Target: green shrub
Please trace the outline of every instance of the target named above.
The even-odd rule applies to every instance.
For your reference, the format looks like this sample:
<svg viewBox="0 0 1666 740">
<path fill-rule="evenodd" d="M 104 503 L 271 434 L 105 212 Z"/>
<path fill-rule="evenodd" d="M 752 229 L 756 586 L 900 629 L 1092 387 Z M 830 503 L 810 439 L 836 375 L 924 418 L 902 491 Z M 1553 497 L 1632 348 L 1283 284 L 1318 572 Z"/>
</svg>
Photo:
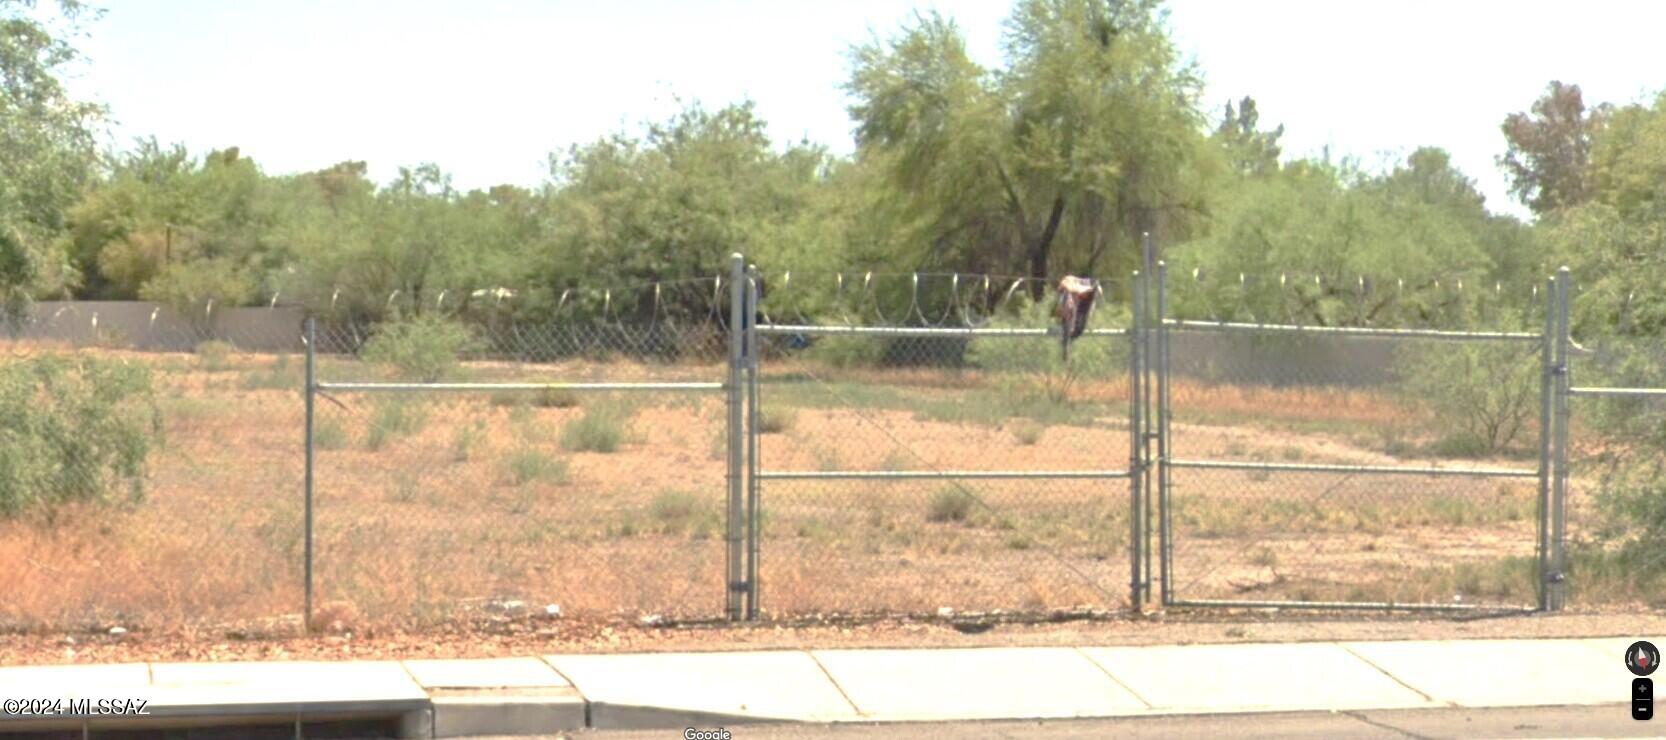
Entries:
<svg viewBox="0 0 1666 740">
<path fill-rule="evenodd" d="M 694 533 L 706 537 L 716 528 L 718 521 L 716 514 L 708 506 L 703 506 L 696 495 L 684 491 L 666 491 L 657 495 L 649 504 L 649 516 L 656 524 L 656 529 L 662 534 Z"/>
<path fill-rule="evenodd" d="M 568 465 L 566 461 L 555 458 L 536 448 L 522 447 L 510 453 L 504 460 L 504 476 L 507 482 L 516 487 L 532 482 L 543 481 L 562 483 L 566 482 L 568 474 Z"/>
<path fill-rule="evenodd" d="M 1494 451 L 1493 445 L 1486 439 L 1468 431 L 1459 431 L 1444 435 L 1428 446 L 1429 454 L 1441 458 L 1469 459 L 1483 457 Z"/>
<path fill-rule="evenodd" d="M 390 440 L 412 434 L 418 431 L 426 424 L 427 418 L 425 409 L 416 403 L 398 399 L 390 399 L 378 404 L 369 422 L 365 439 L 366 449 L 379 450 Z"/>
<path fill-rule="evenodd" d="M 279 355 L 268 369 L 244 374 L 242 381 L 242 387 L 247 390 L 302 390 L 303 379 L 290 365 L 289 355 Z"/>
<path fill-rule="evenodd" d="M 573 452 L 592 452 L 609 453 L 617 451 L 625 436 L 624 421 L 620 412 L 602 408 L 592 408 L 564 425 L 560 435 L 560 443 L 563 449 Z"/>
<path fill-rule="evenodd" d="M 884 359 L 886 347 L 883 339 L 873 337 L 855 336 L 826 336 L 818 339 L 805 353 L 807 358 L 825 365 L 841 368 L 858 367 L 878 367 Z"/>
<path fill-rule="evenodd" d="M 1436 346 L 1425 344 L 1404 348 L 1395 359 L 1401 393 L 1410 401 L 1424 406 L 1443 439 L 1462 440 L 1461 444 L 1478 445 L 1485 452 L 1500 452 L 1516 442 L 1539 411 L 1540 369 L 1538 345 L 1521 344 L 1473 344 L 1443 343 Z"/>
<path fill-rule="evenodd" d="M 1046 427 L 1038 423 L 1027 420 L 1020 420 L 1013 423 L 1012 428 L 1013 436 L 1020 445 L 1029 446 L 1037 444 L 1044 434 Z"/>
<path fill-rule="evenodd" d="M 791 407 L 779 406 L 767 406 L 760 409 L 759 414 L 759 432 L 764 433 L 782 433 L 792 428 L 796 421 L 797 411 Z"/>
<path fill-rule="evenodd" d="M 360 353 L 364 360 L 394 368 L 400 377 L 417 382 L 437 382 L 455 373 L 461 355 L 473 349 L 476 343 L 471 331 L 463 324 L 430 315 L 413 319 L 381 324 Z"/>
<path fill-rule="evenodd" d="M 209 340 L 197 344 L 194 351 L 202 368 L 209 372 L 218 372 L 226 369 L 229 356 L 234 352 L 234 347 L 229 343 L 218 340 Z"/>
<path fill-rule="evenodd" d="M 927 520 L 931 522 L 962 522 L 966 520 L 971 511 L 973 500 L 967 493 L 957 488 L 950 487 L 938 490 L 930 500 L 927 513 Z"/>
<path fill-rule="evenodd" d="M 13 516 L 30 509 L 47 508 L 74 501 L 115 502 L 124 494 L 128 502 L 141 500 L 147 458 L 161 441 L 162 425 L 151 377 L 144 367 L 92 359 L 42 356 L 8 362 L 0 367 L 0 516 Z"/>
</svg>

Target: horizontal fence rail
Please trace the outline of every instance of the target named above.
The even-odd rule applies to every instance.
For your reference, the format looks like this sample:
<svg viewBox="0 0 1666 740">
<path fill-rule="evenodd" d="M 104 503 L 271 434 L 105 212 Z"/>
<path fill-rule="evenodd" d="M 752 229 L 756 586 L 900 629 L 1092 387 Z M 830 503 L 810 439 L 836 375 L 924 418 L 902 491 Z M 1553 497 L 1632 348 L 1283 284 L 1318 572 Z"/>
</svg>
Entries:
<svg viewBox="0 0 1666 740">
<path fill-rule="evenodd" d="M 458 392 L 533 391 L 549 390 L 606 392 L 617 391 L 718 391 L 728 387 L 725 383 L 717 382 L 614 383 L 599 382 L 547 383 L 372 383 L 350 382 L 321 382 L 314 385 L 317 390 L 345 392 L 420 392 L 435 391 Z"/>
<path fill-rule="evenodd" d="M 1057 336 L 1057 331 L 1048 329 L 994 328 L 947 328 L 901 327 L 833 326 L 759 324 L 754 327 L 758 334 L 776 336 L 858 336 L 881 337 L 1032 337 Z M 1117 337 L 1127 337 L 1130 333 L 1128 329 L 1108 328 L 1104 329 L 1088 329 L 1082 336 Z"/>
<path fill-rule="evenodd" d="M 1579 396 L 1643 397 L 1666 397 L 1666 388 L 1636 388 L 1614 387 L 1575 387 L 1568 389 L 1568 395 Z"/>
<path fill-rule="evenodd" d="M 957 471 L 759 471 L 756 478 L 763 480 L 1020 480 L 1109 479 L 1128 479 L 1131 475 L 1130 471 L 1120 470 L 1094 471 L 980 471 L 961 470 Z"/>
<path fill-rule="evenodd" d="M 1330 464 L 1274 463 L 1250 461 L 1169 460 L 1167 464 L 1172 468 L 1183 469 L 1245 470 L 1252 471 L 1411 475 L 1467 477 L 1494 477 L 1537 478 L 1542 474 L 1537 470 L 1494 468 L 1451 468 L 1404 466 L 1342 465 Z"/>
</svg>

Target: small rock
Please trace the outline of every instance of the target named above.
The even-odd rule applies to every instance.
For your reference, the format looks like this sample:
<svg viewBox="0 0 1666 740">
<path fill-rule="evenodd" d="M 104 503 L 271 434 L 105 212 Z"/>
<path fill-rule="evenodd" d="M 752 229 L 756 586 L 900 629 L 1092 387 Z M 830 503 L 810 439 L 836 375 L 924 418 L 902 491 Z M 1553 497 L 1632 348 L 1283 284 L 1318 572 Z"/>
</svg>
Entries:
<svg viewBox="0 0 1666 740">
<path fill-rule="evenodd" d="M 118 637 L 123 636 L 129 632 L 126 628 L 119 626 L 113 626 L 108 631 L 110 635 Z"/>
<path fill-rule="evenodd" d="M 646 626 L 654 626 L 663 622 L 663 616 L 656 614 L 651 614 L 649 615 L 645 615 L 640 618 L 640 623 Z"/>
<path fill-rule="evenodd" d="M 946 606 L 938 608 L 937 612 L 937 616 L 944 619 L 952 618 L 955 614 L 955 610 L 951 607 Z"/>
<path fill-rule="evenodd" d="M 77 642 L 73 636 L 66 636 L 62 639 L 63 644 L 70 645 L 75 645 Z"/>
<path fill-rule="evenodd" d="M 561 607 L 557 604 L 548 604 L 543 609 L 543 615 L 547 618 L 559 618 L 561 615 Z"/>
</svg>

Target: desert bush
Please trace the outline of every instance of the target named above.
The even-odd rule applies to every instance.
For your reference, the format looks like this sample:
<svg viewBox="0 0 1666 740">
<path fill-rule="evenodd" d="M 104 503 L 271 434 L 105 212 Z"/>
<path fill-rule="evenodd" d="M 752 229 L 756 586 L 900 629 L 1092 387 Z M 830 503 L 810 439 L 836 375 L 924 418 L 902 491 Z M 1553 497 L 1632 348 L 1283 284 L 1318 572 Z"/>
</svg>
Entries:
<svg viewBox="0 0 1666 740">
<path fill-rule="evenodd" d="M 364 360 L 394 368 L 401 378 L 420 382 L 437 382 L 455 373 L 461 355 L 475 347 L 475 338 L 467 326 L 441 317 L 425 316 L 417 318 L 380 324 L 376 332 L 364 346 L 360 354 Z"/>
<path fill-rule="evenodd" d="M 565 483 L 568 475 L 568 465 L 566 461 L 555 458 L 536 448 L 522 447 L 512 452 L 505 458 L 503 466 L 504 478 L 510 485 L 519 486 L 538 481 Z"/>
<path fill-rule="evenodd" d="M 1538 345 L 1510 344 L 1444 343 L 1438 346 L 1420 345 L 1404 348 L 1396 358 L 1400 389 L 1407 400 L 1426 409 L 1448 450 L 1470 452 L 1476 447 L 1487 453 L 1503 451 L 1518 440 L 1539 411 L 1540 371 Z"/>
<path fill-rule="evenodd" d="M 796 421 L 797 411 L 791 407 L 779 406 L 764 406 L 759 413 L 759 429 L 761 433 L 782 433 L 792 428 Z"/>
<path fill-rule="evenodd" d="M 0 367 L 0 516 L 13 516 L 28 510 L 81 501 L 105 503 L 141 500 L 147 458 L 161 440 L 162 425 L 150 374 L 144 367 L 87 358 L 70 358 L 49 355 L 11 361 Z"/>
<path fill-rule="evenodd" d="M 926 519 L 931 522 L 964 522 L 970 514 L 973 501 L 969 495 L 958 488 L 950 487 L 937 490 L 930 500 Z"/>
<path fill-rule="evenodd" d="M 721 522 L 716 512 L 710 507 L 704 506 L 696 495 L 683 491 L 664 491 L 654 497 L 649 506 L 649 515 L 657 524 L 658 531 L 663 534 L 681 534 L 687 532 L 705 536 L 718 528 Z"/>
<path fill-rule="evenodd" d="M 1046 427 L 1036 422 L 1029 420 L 1018 420 L 1013 423 L 1011 431 L 1016 441 L 1021 445 L 1032 446 L 1038 443 L 1044 434 Z"/>
<path fill-rule="evenodd" d="M 413 434 L 420 430 L 427 422 L 426 409 L 417 403 L 395 398 L 378 403 L 367 427 L 365 439 L 366 448 L 372 450 L 381 449 L 388 441 Z"/>
<path fill-rule="evenodd" d="M 617 451 L 625 436 L 625 420 L 622 413 L 608 408 L 591 408 L 582 415 L 567 422 L 562 428 L 560 442 L 562 448 L 572 452 L 592 452 L 609 453 Z"/>
<path fill-rule="evenodd" d="M 829 336 L 818 338 L 806 352 L 806 357 L 819 363 L 838 368 L 865 367 L 876 367 L 881 364 L 886 352 L 886 344 L 883 338 L 859 336 Z"/>
</svg>

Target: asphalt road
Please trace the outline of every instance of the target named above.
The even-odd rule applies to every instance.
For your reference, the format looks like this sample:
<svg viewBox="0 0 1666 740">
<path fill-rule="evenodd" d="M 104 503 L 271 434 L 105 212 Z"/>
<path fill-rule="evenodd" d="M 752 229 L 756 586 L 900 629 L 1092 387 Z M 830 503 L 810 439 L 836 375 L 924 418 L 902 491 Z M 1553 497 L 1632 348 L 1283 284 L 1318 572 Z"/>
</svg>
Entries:
<svg viewBox="0 0 1666 740">
<path fill-rule="evenodd" d="M 1514 709 L 1434 709 L 1348 712 L 1217 715 L 1040 721 L 811 725 L 748 725 L 729 728 L 731 740 L 803 740 L 811 738 L 863 740 L 954 737 L 1037 740 L 1083 740 L 1103 738 L 1290 738 L 1300 740 L 1328 740 L 1334 738 L 1605 738 L 1666 737 L 1666 725 L 1659 721 L 1640 722 L 1631 719 L 1627 705 L 1616 704 L 1592 707 L 1541 707 Z M 682 730 L 612 731 L 585 731 L 572 736 L 576 740 L 669 740 L 683 737 Z"/>
</svg>

